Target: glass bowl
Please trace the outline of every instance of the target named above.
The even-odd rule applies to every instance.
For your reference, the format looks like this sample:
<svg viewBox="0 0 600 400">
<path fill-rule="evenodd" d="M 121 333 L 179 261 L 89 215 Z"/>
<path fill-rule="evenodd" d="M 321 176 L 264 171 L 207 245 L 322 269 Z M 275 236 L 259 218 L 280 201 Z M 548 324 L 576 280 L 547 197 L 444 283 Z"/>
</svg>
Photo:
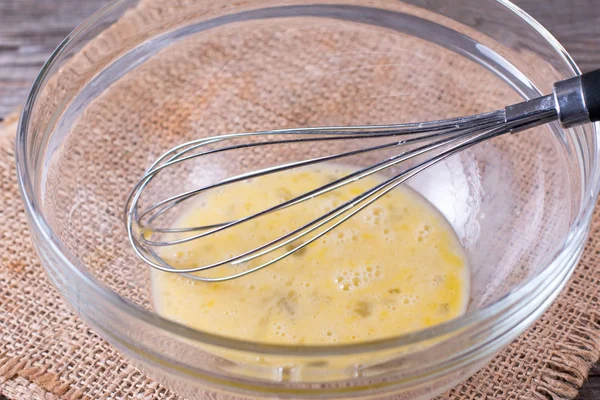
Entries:
<svg viewBox="0 0 600 400">
<path fill-rule="evenodd" d="M 466 315 L 426 330 L 382 340 L 349 345 L 297 347 L 246 342 L 191 329 L 153 313 L 149 289 L 149 271 L 129 247 L 123 221 L 123 209 L 127 193 L 149 164 L 172 145 L 204 136 L 245 131 L 325 125 L 378 124 L 438 119 L 489 111 L 552 91 L 553 82 L 576 75 L 578 69 L 559 43 L 533 19 L 508 1 L 486 0 L 369 0 L 228 2 L 219 0 L 166 2 L 122 0 L 114 2 L 83 23 L 58 47 L 37 78 L 23 111 L 17 141 L 18 173 L 35 246 L 52 281 L 79 315 L 148 374 L 187 398 L 203 398 L 205 394 L 290 398 L 355 397 L 368 398 L 394 394 L 412 399 L 431 398 L 473 374 L 540 316 L 564 286 L 582 252 L 598 187 L 598 145 L 593 125 L 565 130 L 554 124 L 484 142 L 412 178 L 409 184 L 439 208 L 456 230 L 468 254 L 472 269 L 472 286 Z M 203 182 L 201 176 L 219 177 L 244 163 L 244 158 L 206 162 L 163 182 L 158 192 L 193 187 Z M 288 160 L 290 154 L 266 151 L 259 156 L 261 166 Z M 366 158 L 353 161 L 357 165 L 373 161 Z"/>
</svg>

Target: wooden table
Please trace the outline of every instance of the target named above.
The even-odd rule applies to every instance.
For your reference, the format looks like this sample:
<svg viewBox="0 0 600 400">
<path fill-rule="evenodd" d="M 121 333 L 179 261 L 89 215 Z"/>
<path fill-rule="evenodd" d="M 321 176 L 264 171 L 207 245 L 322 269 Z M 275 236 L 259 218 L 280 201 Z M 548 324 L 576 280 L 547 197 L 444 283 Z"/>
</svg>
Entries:
<svg viewBox="0 0 600 400">
<path fill-rule="evenodd" d="M 79 22 L 110 1 L 107 0 L 0 0 L 0 120 L 23 102 L 30 85 L 43 63 L 58 44 Z M 584 71 L 600 67 L 600 8 L 598 0 L 515 0 L 515 3 L 523 8 L 549 29 L 566 48 Z M 600 362 L 592 370 L 588 381 L 581 390 L 578 400 L 600 400 Z"/>
</svg>

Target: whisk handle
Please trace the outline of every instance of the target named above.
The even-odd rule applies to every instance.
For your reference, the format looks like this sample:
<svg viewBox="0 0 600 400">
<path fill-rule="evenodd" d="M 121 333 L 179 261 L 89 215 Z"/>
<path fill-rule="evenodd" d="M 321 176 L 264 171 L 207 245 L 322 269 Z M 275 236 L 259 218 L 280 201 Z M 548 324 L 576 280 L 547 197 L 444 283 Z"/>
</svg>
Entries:
<svg viewBox="0 0 600 400">
<path fill-rule="evenodd" d="M 554 86 L 554 98 L 559 119 L 562 125 L 566 128 L 586 123 L 600 121 L 600 70 L 595 70 L 579 76 L 558 82 Z"/>
<path fill-rule="evenodd" d="M 581 76 L 581 82 L 586 105 L 588 109 L 589 117 L 592 122 L 596 122 L 600 121 L 600 70 L 595 70 L 590 72 L 586 73 Z"/>
</svg>

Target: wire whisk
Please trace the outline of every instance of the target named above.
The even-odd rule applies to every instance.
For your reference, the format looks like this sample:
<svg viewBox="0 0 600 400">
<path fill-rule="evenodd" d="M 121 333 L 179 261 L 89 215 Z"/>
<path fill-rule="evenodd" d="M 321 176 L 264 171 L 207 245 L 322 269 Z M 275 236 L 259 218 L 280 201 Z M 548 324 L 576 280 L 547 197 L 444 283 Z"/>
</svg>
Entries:
<svg viewBox="0 0 600 400">
<path fill-rule="evenodd" d="M 513 133 L 558 120 L 564 128 L 600 120 L 600 69 L 586 74 L 556 83 L 552 94 L 509 106 L 502 110 L 465 117 L 427 122 L 386 125 L 299 128 L 232 134 L 209 137 L 184 143 L 169 150 L 155 161 L 135 185 L 128 196 L 125 209 L 125 219 L 128 238 L 137 256 L 150 266 L 162 271 L 182 274 L 192 279 L 208 282 L 224 281 L 241 277 L 267 267 L 300 250 L 334 229 L 392 190 L 426 169 L 453 155 L 479 143 L 507 133 Z M 399 149 L 397 153 L 298 196 L 242 218 L 202 226 L 179 228 L 161 226 L 159 222 L 180 204 L 194 197 L 227 185 L 263 176 L 378 151 Z M 160 256 L 160 248 L 178 245 L 201 239 L 325 194 L 392 167 L 401 168 L 399 172 L 348 201 L 295 229 L 255 248 L 216 262 L 191 268 L 176 268 Z M 294 161 L 235 175 L 219 181 L 163 199 L 145 208 L 140 208 L 140 200 L 151 181 L 158 178 L 167 169 L 184 162 L 207 156 L 225 156 L 233 151 L 250 151 L 259 146 L 283 146 L 306 143 L 313 143 L 326 146 L 328 142 L 347 140 L 368 142 L 372 138 L 389 139 L 370 146 Z M 267 261 L 228 275 L 215 277 L 202 276 L 201 272 L 228 265 L 240 265 L 264 257 Z"/>
</svg>

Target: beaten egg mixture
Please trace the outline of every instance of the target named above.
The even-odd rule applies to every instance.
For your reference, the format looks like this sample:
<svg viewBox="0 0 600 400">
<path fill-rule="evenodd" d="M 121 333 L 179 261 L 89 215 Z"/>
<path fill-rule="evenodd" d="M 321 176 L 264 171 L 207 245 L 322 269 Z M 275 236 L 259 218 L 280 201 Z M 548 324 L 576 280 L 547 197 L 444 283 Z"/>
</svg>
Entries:
<svg viewBox="0 0 600 400">
<path fill-rule="evenodd" d="M 234 280 L 217 283 L 195 281 L 180 275 L 152 270 L 153 305 L 161 315 L 197 329 L 240 339 L 278 344 L 339 344 L 384 338 L 425 328 L 459 316 L 464 312 L 468 298 L 469 272 L 466 256 L 452 228 L 436 209 L 408 187 L 402 186 L 393 190 L 321 238 L 282 260 L 262 270 Z M 382 176 L 373 175 L 323 195 L 199 240 L 160 249 L 159 255 L 176 268 L 189 268 L 219 261 L 261 245 L 320 216 L 381 182 Z M 293 198 L 352 172 L 348 167 L 333 165 L 307 168 L 269 175 L 226 186 L 192 200 L 176 222 L 176 227 L 193 227 L 238 219 Z M 227 265 L 204 273 L 209 276 L 224 276 L 256 265 L 265 258 L 236 266 Z"/>
</svg>

